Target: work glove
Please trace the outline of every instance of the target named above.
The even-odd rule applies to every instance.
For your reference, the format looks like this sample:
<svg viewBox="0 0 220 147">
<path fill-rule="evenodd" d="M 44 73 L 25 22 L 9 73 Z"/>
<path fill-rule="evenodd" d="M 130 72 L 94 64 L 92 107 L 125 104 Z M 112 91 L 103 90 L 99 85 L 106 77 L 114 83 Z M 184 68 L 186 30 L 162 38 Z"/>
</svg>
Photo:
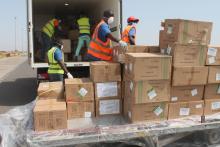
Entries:
<svg viewBox="0 0 220 147">
<path fill-rule="evenodd" d="M 68 80 L 69 79 L 73 79 L 73 76 L 69 73 L 67 73 Z"/>
<path fill-rule="evenodd" d="M 121 40 L 120 39 L 119 44 L 121 47 L 127 47 L 127 43 Z"/>
</svg>

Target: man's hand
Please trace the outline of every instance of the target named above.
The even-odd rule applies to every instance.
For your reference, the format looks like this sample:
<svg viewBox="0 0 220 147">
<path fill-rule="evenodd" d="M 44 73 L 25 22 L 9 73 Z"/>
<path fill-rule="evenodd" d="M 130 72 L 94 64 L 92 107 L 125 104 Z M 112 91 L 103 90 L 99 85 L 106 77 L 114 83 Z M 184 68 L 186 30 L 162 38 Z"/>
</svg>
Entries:
<svg viewBox="0 0 220 147">
<path fill-rule="evenodd" d="M 127 47 L 127 43 L 121 40 L 119 41 L 119 45 L 123 47 Z"/>
<path fill-rule="evenodd" d="M 68 80 L 69 79 L 73 79 L 73 76 L 69 73 L 67 73 Z"/>
</svg>

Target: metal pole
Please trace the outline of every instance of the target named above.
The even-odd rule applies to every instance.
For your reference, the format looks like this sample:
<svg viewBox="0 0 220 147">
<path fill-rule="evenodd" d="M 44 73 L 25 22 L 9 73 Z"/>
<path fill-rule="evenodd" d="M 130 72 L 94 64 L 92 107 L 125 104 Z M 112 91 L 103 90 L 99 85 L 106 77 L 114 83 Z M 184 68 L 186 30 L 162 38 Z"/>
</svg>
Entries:
<svg viewBox="0 0 220 147">
<path fill-rule="evenodd" d="M 15 23 L 15 49 L 14 49 L 16 52 L 17 44 L 17 39 L 16 34 L 17 36 L 16 31 L 16 19 L 18 18 L 14 17 Z"/>
</svg>

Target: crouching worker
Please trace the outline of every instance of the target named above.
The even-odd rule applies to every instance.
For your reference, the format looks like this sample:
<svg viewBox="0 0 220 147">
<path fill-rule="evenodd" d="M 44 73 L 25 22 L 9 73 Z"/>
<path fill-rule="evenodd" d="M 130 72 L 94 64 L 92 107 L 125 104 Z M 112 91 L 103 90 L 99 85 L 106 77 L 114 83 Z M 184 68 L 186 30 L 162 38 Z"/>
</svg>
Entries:
<svg viewBox="0 0 220 147">
<path fill-rule="evenodd" d="M 61 40 L 59 39 L 55 39 L 53 43 L 53 47 L 49 50 L 47 54 L 48 56 L 48 62 L 49 66 L 48 70 L 49 80 L 50 82 L 59 81 L 63 81 L 64 79 L 64 74 L 66 74 L 69 79 L 73 79 L 73 77 L 69 72 L 66 67 L 64 61 L 63 48 L 63 44 Z"/>
</svg>

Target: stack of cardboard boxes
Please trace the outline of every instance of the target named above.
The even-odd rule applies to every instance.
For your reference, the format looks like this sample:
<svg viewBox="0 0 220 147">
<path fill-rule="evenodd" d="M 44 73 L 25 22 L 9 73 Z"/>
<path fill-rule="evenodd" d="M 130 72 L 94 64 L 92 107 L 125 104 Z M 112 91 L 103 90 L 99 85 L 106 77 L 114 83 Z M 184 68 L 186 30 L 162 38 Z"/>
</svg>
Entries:
<svg viewBox="0 0 220 147">
<path fill-rule="evenodd" d="M 96 62 L 92 62 L 90 65 L 90 77 L 91 79 L 94 83 L 95 94 L 96 108 L 96 115 L 97 117 L 101 116 L 117 114 L 121 114 L 121 109 L 122 111 L 121 104 L 121 68 L 119 63 L 112 63 L 103 61 L 100 61 Z"/>
<path fill-rule="evenodd" d="M 148 53 L 126 53 L 126 62 L 124 66 L 124 73 L 123 75 L 125 83 L 124 106 L 124 115 L 132 122 L 159 120 L 163 120 L 167 119 L 168 111 L 168 103 L 170 96 L 170 89 L 171 67 L 172 57 L 165 55 L 160 55 Z"/>
<path fill-rule="evenodd" d="M 38 97 L 34 110 L 34 121 L 35 131 L 46 131 L 60 129 L 66 129 L 67 127 L 67 117 L 66 104 L 63 98 L 64 96 L 64 90 L 62 82 L 48 82 L 44 83 L 40 83 L 39 85 L 38 92 Z"/>
<path fill-rule="evenodd" d="M 67 106 L 68 114 L 68 119 L 79 118 L 90 118 L 95 116 L 94 99 L 94 90 L 92 81 L 88 78 L 83 78 L 79 79 L 75 78 L 76 79 L 66 79 L 65 82 L 65 90 Z"/>
<path fill-rule="evenodd" d="M 208 72 L 208 68 L 205 66 L 206 54 L 210 40 L 211 33 L 212 27 L 212 23 L 175 19 L 169 19 L 162 23 L 164 30 L 160 31 L 160 44 L 161 52 L 172 55 L 173 59 L 173 71 L 172 80 L 171 97 L 169 107 L 169 113 L 168 118 L 170 119 L 188 116 L 193 115 L 203 115 L 204 102 L 203 99 L 204 86 L 207 82 Z"/>
<path fill-rule="evenodd" d="M 206 64 L 209 70 L 208 83 L 205 87 L 205 92 L 204 96 L 205 102 L 205 107 L 206 105 L 204 112 L 205 115 L 209 115 L 215 113 L 220 112 L 220 86 L 219 88 L 220 80 L 220 47 L 214 47 L 210 46 L 207 53 L 207 57 Z"/>
</svg>

